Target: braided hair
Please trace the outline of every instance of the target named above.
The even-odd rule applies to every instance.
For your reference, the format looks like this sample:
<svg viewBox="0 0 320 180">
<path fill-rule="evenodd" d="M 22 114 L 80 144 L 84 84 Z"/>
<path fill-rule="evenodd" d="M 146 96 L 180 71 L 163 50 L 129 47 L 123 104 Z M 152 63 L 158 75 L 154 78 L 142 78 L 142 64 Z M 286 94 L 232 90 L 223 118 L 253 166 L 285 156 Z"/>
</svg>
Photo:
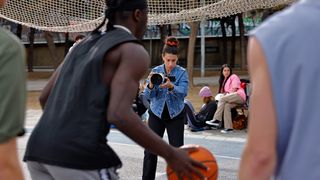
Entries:
<svg viewBox="0 0 320 180">
<path fill-rule="evenodd" d="M 117 9 L 117 5 L 121 4 L 121 1 L 123 0 L 106 0 L 106 3 L 105 1 L 107 8 L 105 9 L 104 16 L 105 14 L 103 21 L 93 32 L 99 32 L 99 31 L 105 23 L 108 18 L 107 31 L 113 29 L 114 22 L 115 12 Z"/>
<path fill-rule="evenodd" d="M 105 16 L 103 22 L 93 31 L 95 32 L 99 32 L 99 30 L 105 23 L 108 18 L 108 21 L 106 29 L 108 31 L 110 31 L 114 29 L 115 19 L 116 18 L 115 16 L 116 12 L 130 11 L 134 11 L 135 9 L 139 9 L 141 10 L 147 8 L 147 1 L 145 0 L 106 0 L 106 5 L 107 7 L 105 11 Z"/>
<path fill-rule="evenodd" d="M 162 54 L 164 55 L 166 53 L 171 54 L 178 55 L 179 42 L 177 38 L 173 36 L 170 36 L 166 38 L 164 47 L 163 48 Z"/>
</svg>

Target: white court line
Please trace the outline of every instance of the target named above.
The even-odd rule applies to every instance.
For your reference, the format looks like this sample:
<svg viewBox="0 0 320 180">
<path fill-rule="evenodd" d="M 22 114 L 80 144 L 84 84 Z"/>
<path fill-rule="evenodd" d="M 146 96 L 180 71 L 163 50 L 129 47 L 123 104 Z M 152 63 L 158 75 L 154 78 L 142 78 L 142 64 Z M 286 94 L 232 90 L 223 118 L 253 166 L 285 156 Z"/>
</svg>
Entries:
<svg viewBox="0 0 320 180">
<path fill-rule="evenodd" d="M 185 133 L 184 136 L 185 137 L 199 139 L 205 139 L 221 141 L 228 142 L 237 142 L 244 143 L 246 142 L 246 138 L 232 137 L 216 136 L 207 134 L 205 135 L 201 135 Z M 111 129 L 110 132 L 115 133 L 124 134 L 119 131 L 120 130 Z M 164 137 L 168 136 L 166 135 L 168 134 L 164 133 Z"/>
<path fill-rule="evenodd" d="M 134 144 L 118 143 L 116 142 L 108 142 L 108 144 L 113 145 L 125 146 L 130 147 L 138 148 L 143 150 L 144 148 L 141 147 L 141 146 Z M 214 156 L 217 158 L 228 159 L 236 160 L 240 160 L 241 158 L 230 156 L 219 155 L 215 154 Z M 27 132 L 28 135 L 30 132 L 31 127 L 27 128 L 29 129 Z M 113 131 L 115 132 L 117 132 L 122 133 L 116 130 Z"/>
<path fill-rule="evenodd" d="M 108 142 L 108 144 L 118 145 L 123 146 L 134 147 L 138 148 L 137 147 L 141 149 L 145 149 L 140 146 L 135 144 L 118 143 L 114 142 Z"/>
<path fill-rule="evenodd" d="M 246 138 L 230 137 L 217 136 L 209 135 L 205 135 L 187 134 L 187 133 L 183 136 L 185 137 L 199 139 L 204 139 L 220 141 L 227 142 L 237 142 L 244 143 L 246 142 Z M 26 133 L 31 133 L 34 128 L 34 126 L 27 126 L 25 127 L 27 131 Z M 118 130 L 112 129 L 110 129 L 110 133 L 113 133 L 124 134 Z M 167 137 L 166 133 L 165 132 L 164 137 Z"/>
<path fill-rule="evenodd" d="M 229 156 L 217 155 L 213 155 L 218 158 L 228 159 L 237 160 L 241 160 L 241 158 Z"/>
<path fill-rule="evenodd" d="M 112 142 L 108 142 L 108 144 L 123 146 L 133 147 L 143 149 L 141 146 L 133 144 L 118 143 Z M 217 155 L 216 154 L 214 155 L 216 158 L 229 159 L 236 160 L 240 160 L 241 158 L 231 156 Z"/>
</svg>

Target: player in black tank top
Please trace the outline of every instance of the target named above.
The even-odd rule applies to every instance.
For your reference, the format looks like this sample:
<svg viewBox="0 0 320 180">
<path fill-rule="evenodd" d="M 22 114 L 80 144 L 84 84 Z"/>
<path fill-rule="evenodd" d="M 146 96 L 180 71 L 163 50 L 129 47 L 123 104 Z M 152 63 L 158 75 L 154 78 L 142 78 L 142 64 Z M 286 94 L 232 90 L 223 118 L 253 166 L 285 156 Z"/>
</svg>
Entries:
<svg viewBox="0 0 320 180">
<path fill-rule="evenodd" d="M 107 0 L 106 18 L 108 18 L 107 32 L 102 34 L 99 30 L 104 22 L 89 36 L 75 47 L 67 56 L 64 63 L 49 81 L 42 94 L 42 104 L 44 108 L 44 113 L 30 137 L 24 158 L 26 162 L 37 162 L 41 165 L 52 165 L 68 169 L 87 170 L 95 170 L 113 167 L 120 168 L 121 162 L 115 153 L 108 145 L 105 138 L 109 132 L 110 123 L 114 124 L 119 130 L 147 149 L 165 158 L 171 167 L 176 170 L 178 174 L 182 173 L 187 175 L 193 172 L 198 172 L 192 165 L 203 166 L 188 157 L 184 151 L 171 147 L 146 127 L 141 121 L 138 115 L 132 110 L 131 105 L 136 95 L 137 84 L 149 67 L 149 57 L 146 51 L 138 42 L 143 36 L 146 27 L 148 10 L 146 0 L 131 0 Z M 33 168 L 31 176 L 37 175 Z M 56 180 L 60 177 L 51 177 Z"/>
</svg>

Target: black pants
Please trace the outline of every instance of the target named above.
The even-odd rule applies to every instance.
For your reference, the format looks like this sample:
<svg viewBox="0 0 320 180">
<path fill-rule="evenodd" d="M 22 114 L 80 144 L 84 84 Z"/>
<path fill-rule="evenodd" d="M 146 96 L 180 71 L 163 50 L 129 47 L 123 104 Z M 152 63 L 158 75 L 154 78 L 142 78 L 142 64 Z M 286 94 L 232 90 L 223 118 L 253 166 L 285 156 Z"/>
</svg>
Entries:
<svg viewBox="0 0 320 180">
<path fill-rule="evenodd" d="M 195 128 L 200 128 L 205 126 L 202 124 L 206 124 L 205 123 L 198 121 L 196 117 L 195 116 L 194 112 L 192 110 L 189 106 L 189 105 L 186 104 L 185 107 L 185 121 L 184 119 L 185 124 L 187 124 L 190 126 L 188 127 Z"/>
<path fill-rule="evenodd" d="M 161 119 L 153 114 L 153 113 L 149 111 L 150 117 L 149 115 L 148 124 L 149 128 L 151 129 L 157 134 L 161 137 L 163 137 L 165 129 L 167 130 L 168 140 L 169 140 L 169 144 L 175 147 L 179 147 L 183 145 L 184 143 L 184 111 L 175 118 L 173 119 Z M 143 171 L 143 175 L 142 179 L 145 180 L 154 180 L 155 178 L 157 163 L 157 155 L 154 154 L 146 150 L 145 150 L 144 154 Z"/>
</svg>

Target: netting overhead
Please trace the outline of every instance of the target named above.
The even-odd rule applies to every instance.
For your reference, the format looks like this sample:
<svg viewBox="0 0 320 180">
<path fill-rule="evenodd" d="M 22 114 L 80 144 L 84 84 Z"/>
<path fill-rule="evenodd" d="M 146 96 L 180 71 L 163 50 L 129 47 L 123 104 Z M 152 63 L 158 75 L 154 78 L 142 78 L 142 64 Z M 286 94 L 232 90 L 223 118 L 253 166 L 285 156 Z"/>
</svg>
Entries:
<svg viewBox="0 0 320 180">
<path fill-rule="evenodd" d="M 39 29 L 48 31 L 65 32 L 74 32 L 89 31 L 93 29 L 103 20 L 103 14 L 105 7 L 105 0 L 8 0 L 8 1 L 4 8 L 0 9 L 0 16 L 11 21 L 27 26 L 32 27 Z"/>
<path fill-rule="evenodd" d="M 80 32 L 93 30 L 96 26 L 102 22 L 104 14 L 105 4 L 105 0 L 8 0 L 7 4 L 4 8 L 0 9 L 0 17 L 7 19 L 20 24 L 38 29 L 49 31 L 64 32 Z M 267 8 L 283 4 L 291 3 L 296 0 L 160 0 L 148 0 L 149 8 L 149 25 L 168 24 L 173 24 L 185 22 L 189 22 L 229 16 L 235 14 L 255 9 Z"/>
</svg>

